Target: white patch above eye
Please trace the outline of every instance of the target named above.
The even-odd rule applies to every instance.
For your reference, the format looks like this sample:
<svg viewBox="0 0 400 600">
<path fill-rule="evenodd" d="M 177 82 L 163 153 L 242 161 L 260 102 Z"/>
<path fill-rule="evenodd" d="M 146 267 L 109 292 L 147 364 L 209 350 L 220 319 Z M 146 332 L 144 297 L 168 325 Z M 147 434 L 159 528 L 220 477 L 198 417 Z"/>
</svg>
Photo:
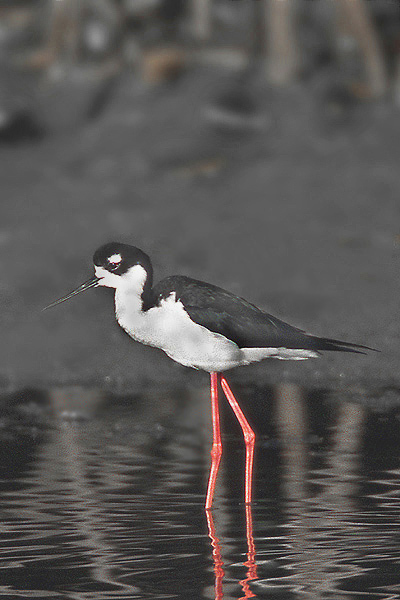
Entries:
<svg viewBox="0 0 400 600">
<path fill-rule="evenodd" d="M 111 255 L 108 259 L 107 259 L 109 263 L 115 265 L 115 264 L 119 264 L 122 260 L 122 258 L 120 254 L 119 253 Z"/>
</svg>

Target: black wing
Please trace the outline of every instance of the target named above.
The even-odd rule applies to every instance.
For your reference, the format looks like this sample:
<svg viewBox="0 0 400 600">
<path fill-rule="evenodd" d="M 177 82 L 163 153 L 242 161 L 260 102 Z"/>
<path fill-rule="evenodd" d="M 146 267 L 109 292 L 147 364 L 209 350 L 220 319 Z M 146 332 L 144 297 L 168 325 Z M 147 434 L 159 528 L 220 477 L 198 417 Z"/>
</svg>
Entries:
<svg viewBox="0 0 400 600">
<path fill-rule="evenodd" d="M 172 276 L 163 280 L 154 287 L 155 304 L 168 297 L 172 292 L 176 292 L 176 299 L 181 301 L 192 320 L 214 332 L 221 334 L 237 344 L 241 348 L 259 347 L 321 350 L 355 352 L 370 348 L 337 340 L 313 336 L 261 310 L 247 301 L 219 287 L 183 276 Z"/>
</svg>

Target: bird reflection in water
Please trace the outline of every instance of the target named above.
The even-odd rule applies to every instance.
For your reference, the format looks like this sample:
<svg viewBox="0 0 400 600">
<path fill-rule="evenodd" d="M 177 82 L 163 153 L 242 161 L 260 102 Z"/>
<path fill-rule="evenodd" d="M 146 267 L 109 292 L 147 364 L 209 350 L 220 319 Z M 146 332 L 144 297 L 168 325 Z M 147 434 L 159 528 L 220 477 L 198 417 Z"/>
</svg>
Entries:
<svg viewBox="0 0 400 600">
<path fill-rule="evenodd" d="M 244 594 L 239 600 L 257 597 L 251 590 L 249 584 L 250 581 L 257 579 L 257 567 L 255 559 L 255 547 L 253 533 L 253 528 L 252 509 L 250 504 L 245 504 L 246 528 L 247 552 L 247 559 L 243 564 L 247 568 L 246 577 L 239 582 L 242 588 Z M 220 541 L 217 535 L 211 509 L 205 510 L 207 520 L 208 530 L 208 534 L 211 540 L 213 561 L 214 563 L 215 583 L 214 587 L 215 591 L 215 600 L 221 600 L 223 597 L 223 592 L 224 564 L 222 558 Z"/>
</svg>

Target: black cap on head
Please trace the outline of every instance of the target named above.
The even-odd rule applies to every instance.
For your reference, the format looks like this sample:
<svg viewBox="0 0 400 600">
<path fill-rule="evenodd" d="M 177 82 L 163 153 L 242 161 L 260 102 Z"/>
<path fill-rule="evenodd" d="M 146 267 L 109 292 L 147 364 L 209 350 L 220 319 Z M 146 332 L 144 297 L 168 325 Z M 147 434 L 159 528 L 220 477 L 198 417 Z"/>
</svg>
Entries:
<svg viewBox="0 0 400 600">
<path fill-rule="evenodd" d="M 128 271 L 133 265 L 141 265 L 147 272 L 150 279 L 152 275 L 152 268 L 150 258 L 141 250 L 137 247 L 117 242 L 111 242 L 98 248 L 94 254 L 93 259 L 94 265 L 101 267 L 116 275 L 122 275 Z"/>
</svg>

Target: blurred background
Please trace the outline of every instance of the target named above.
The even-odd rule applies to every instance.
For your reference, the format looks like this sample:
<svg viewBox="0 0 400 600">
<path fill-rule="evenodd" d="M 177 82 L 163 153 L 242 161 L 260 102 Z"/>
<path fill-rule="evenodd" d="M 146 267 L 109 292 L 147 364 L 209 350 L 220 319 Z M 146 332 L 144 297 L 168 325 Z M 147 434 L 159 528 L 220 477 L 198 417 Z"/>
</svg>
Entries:
<svg viewBox="0 0 400 600">
<path fill-rule="evenodd" d="M 92 253 L 100 245 L 113 240 L 134 244 L 146 251 L 153 260 L 156 280 L 177 272 L 220 285 L 313 334 L 335 337 L 381 349 L 368 356 L 331 356 L 304 364 L 264 363 L 234 372 L 233 379 L 273 383 L 287 380 L 321 386 L 398 386 L 400 354 L 398 340 L 400 209 L 398 194 L 400 186 L 400 6 L 391 0 L 69 0 L 0 0 L 0 245 L 1 346 L 0 385 L 4 391 L 30 386 L 86 385 L 118 391 L 187 380 L 198 381 L 199 375 L 173 363 L 158 351 L 136 345 L 115 325 L 111 290 L 95 290 L 45 313 L 40 309 L 92 276 Z"/>
</svg>

